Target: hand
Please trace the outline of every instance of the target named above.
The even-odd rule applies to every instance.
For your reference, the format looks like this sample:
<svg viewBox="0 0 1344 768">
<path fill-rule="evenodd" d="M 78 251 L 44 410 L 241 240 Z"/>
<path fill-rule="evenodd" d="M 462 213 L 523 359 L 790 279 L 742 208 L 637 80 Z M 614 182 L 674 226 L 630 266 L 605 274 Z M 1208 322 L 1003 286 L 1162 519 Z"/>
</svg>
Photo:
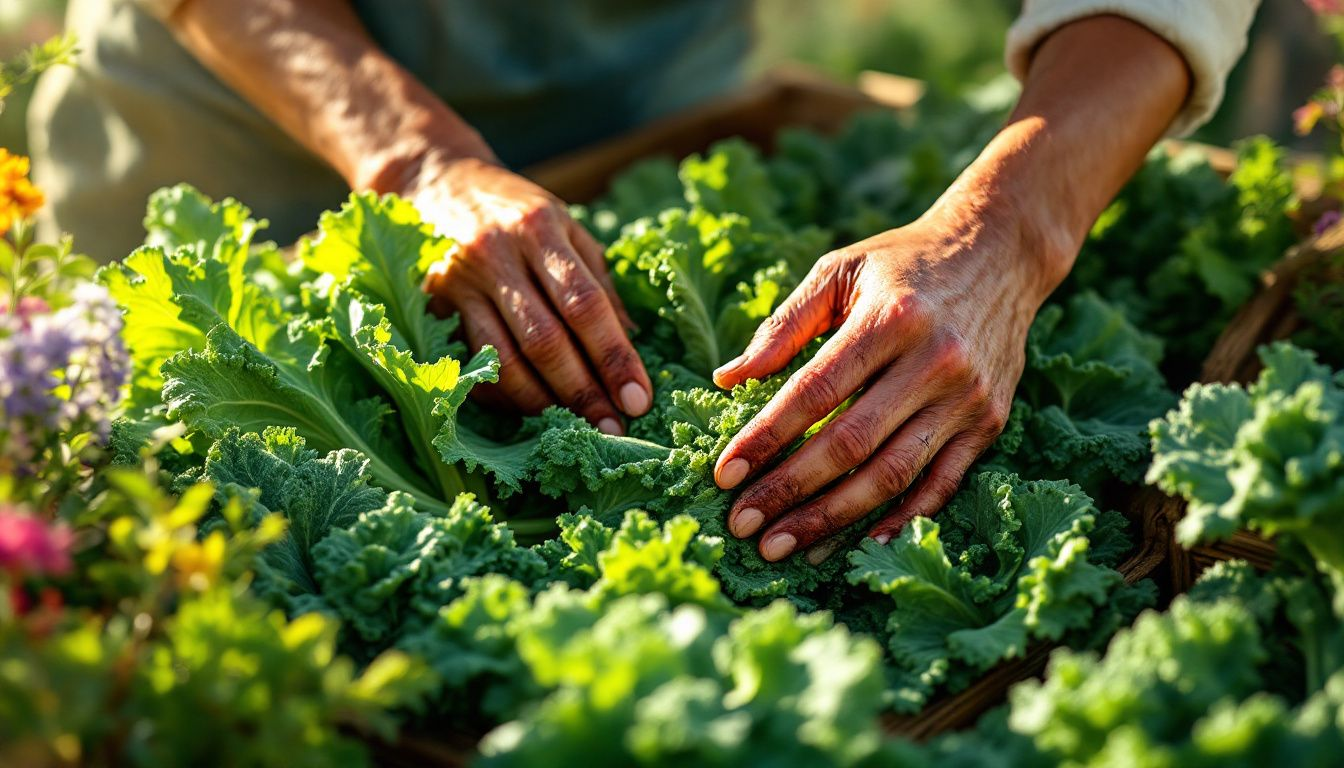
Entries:
<svg viewBox="0 0 1344 768">
<path fill-rule="evenodd" d="M 425 164 L 408 195 L 424 217 L 460 246 L 428 271 L 426 290 L 435 295 L 434 310 L 460 312 L 467 341 L 474 348 L 488 344 L 498 349 L 502 369 L 499 384 L 472 391 L 483 399 L 533 413 L 557 402 L 570 408 L 610 435 L 622 433 L 620 413 L 637 417 L 651 407 L 651 382 L 625 331 L 631 325 L 606 271 L 603 248 L 571 218 L 562 202 L 537 185 L 493 163 L 472 157 Z"/>
<path fill-rule="evenodd" d="M 999 226 L 982 212 L 943 206 L 917 222 L 825 255 L 783 305 L 763 324 L 743 355 L 716 371 L 715 382 L 724 388 L 780 370 L 811 339 L 836 328 L 821 350 L 729 444 L 716 463 L 716 481 L 722 488 L 735 488 L 749 476 L 759 475 L 738 497 L 729 514 L 729 529 L 739 538 L 764 530 L 759 548 L 766 560 L 777 561 L 830 535 L 905 491 L 901 504 L 869 532 L 884 543 L 916 515 L 932 515 L 953 496 L 966 470 L 1002 431 L 1023 366 L 1026 333 L 1041 303 L 1063 276 L 1061 269 L 1045 269 L 1013 225 Z M 769 468 L 776 454 L 856 392 L 857 400 L 777 467 Z"/>
</svg>

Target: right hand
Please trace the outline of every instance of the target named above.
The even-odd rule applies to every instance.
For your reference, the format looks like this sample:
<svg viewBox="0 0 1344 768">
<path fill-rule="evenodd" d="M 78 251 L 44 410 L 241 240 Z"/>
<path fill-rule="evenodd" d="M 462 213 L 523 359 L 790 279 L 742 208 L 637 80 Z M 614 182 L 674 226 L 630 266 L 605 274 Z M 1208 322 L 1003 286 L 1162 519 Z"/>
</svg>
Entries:
<svg viewBox="0 0 1344 768">
<path fill-rule="evenodd" d="M 632 326 L 606 270 L 603 248 L 571 217 L 563 203 L 541 187 L 492 162 L 474 157 L 425 162 L 410 188 L 403 191 L 428 222 L 460 245 L 429 270 L 425 286 L 436 312 L 459 312 L 468 344 L 475 348 L 488 344 L 498 349 L 501 366 L 500 383 L 472 391 L 483 400 L 534 414 L 554 403 L 566 406 L 606 433 L 623 433 L 621 415 L 638 416 L 650 409 L 651 382 L 625 331 Z"/>
</svg>

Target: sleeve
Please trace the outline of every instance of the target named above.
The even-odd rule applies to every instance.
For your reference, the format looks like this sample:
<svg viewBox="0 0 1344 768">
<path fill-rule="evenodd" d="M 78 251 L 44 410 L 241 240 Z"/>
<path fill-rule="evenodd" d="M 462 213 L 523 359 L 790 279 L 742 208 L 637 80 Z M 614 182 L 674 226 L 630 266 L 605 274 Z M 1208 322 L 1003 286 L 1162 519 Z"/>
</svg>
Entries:
<svg viewBox="0 0 1344 768">
<path fill-rule="evenodd" d="M 1246 48 L 1248 30 L 1260 0 L 1024 0 L 1022 13 L 1009 30 L 1006 45 L 1006 60 L 1009 71 L 1022 82 L 1025 78 L 1036 48 L 1053 31 L 1073 21 L 1096 15 L 1109 14 L 1124 17 L 1142 25 L 1165 39 L 1182 54 L 1192 74 L 1192 91 L 1185 105 L 1167 131 L 1170 136 L 1186 136 L 1209 119 L 1222 101 L 1227 75 Z"/>
<path fill-rule="evenodd" d="M 134 4 L 144 11 L 158 19 L 165 20 L 169 18 L 173 13 L 185 0 L 133 0 Z"/>
</svg>

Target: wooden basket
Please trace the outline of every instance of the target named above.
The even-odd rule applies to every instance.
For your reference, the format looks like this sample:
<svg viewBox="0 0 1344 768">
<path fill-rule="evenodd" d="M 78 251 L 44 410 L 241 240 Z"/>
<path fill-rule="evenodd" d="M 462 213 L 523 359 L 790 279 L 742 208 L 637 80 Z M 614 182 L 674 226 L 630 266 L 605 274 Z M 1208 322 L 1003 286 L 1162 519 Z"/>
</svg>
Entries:
<svg viewBox="0 0 1344 768">
<path fill-rule="evenodd" d="M 1344 248 L 1344 225 L 1336 225 L 1324 233 L 1292 248 L 1274 268 L 1263 276 L 1259 290 L 1238 312 L 1218 339 L 1203 365 L 1201 378 L 1203 382 L 1248 383 L 1258 377 L 1261 367 L 1256 351 L 1261 345 L 1290 337 L 1302 327 L 1294 302 L 1294 293 L 1301 275 L 1324 258 Z M 1230 538 L 1185 549 L 1172 539 L 1171 548 L 1172 589 L 1177 593 L 1186 591 L 1204 569 L 1216 562 L 1231 559 L 1244 559 L 1263 571 L 1272 567 L 1276 552 L 1273 542 L 1253 532 L 1239 531 Z M 1165 508 L 1171 532 L 1185 510 L 1185 503 L 1170 499 Z"/>
<path fill-rule="evenodd" d="M 839 84 L 801 68 L 779 68 L 741 90 L 645 125 L 630 133 L 548 160 L 525 170 L 524 174 L 569 203 L 588 203 L 605 192 L 612 178 L 639 160 L 662 156 L 676 161 L 692 153 L 702 152 L 717 141 L 738 136 L 769 152 L 780 129 L 790 127 L 810 128 L 824 134 L 835 134 L 855 113 L 880 108 L 903 109 L 913 106 L 923 94 L 923 84 L 917 80 L 875 73 L 866 73 L 857 89 Z"/>
</svg>

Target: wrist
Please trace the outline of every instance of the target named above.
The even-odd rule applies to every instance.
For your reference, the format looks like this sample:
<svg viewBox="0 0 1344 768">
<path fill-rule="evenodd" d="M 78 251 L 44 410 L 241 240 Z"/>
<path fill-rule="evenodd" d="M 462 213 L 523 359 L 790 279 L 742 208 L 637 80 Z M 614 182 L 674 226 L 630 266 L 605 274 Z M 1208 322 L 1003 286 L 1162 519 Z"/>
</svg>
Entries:
<svg viewBox="0 0 1344 768">
<path fill-rule="evenodd" d="M 1067 277 L 1094 217 L 1081 210 L 1069 186 L 1052 168 L 1044 150 L 1049 140 L 1042 125 L 1032 125 L 1025 121 L 1005 127 L 934 205 L 928 215 L 962 222 L 994 239 L 1001 248 L 1013 253 L 1029 295 L 1042 301 Z"/>
<path fill-rule="evenodd" d="M 463 121 L 448 113 L 452 120 L 425 116 L 413 118 L 392 144 L 360 160 L 350 181 L 352 189 L 365 189 L 380 193 L 395 193 L 409 197 L 418 192 L 426 179 L 439 175 L 455 163 L 468 162 L 498 165 L 499 161 L 480 135 Z"/>
</svg>

